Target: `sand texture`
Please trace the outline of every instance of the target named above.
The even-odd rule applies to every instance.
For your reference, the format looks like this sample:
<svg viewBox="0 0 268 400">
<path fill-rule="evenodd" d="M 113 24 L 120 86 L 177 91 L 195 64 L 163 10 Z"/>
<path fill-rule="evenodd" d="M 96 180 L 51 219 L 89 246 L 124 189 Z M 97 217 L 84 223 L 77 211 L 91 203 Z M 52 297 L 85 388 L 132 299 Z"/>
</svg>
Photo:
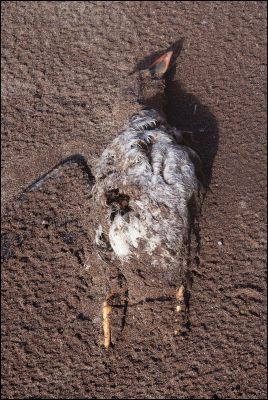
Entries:
<svg viewBox="0 0 268 400">
<path fill-rule="evenodd" d="M 118 399 L 161 398 L 266 399 L 266 80 L 266 2 L 204 1 L 130 1 L 53 1 L 3 1 L 2 6 L 2 398 L 15 399 L 113 398 Z M 183 49 L 177 61 L 175 78 L 165 86 L 169 102 L 168 119 L 171 124 L 194 133 L 210 188 L 204 201 L 200 223 L 200 255 L 191 271 L 192 287 L 189 302 L 189 319 L 186 331 L 174 330 L 175 302 L 164 296 L 129 308 L 117 308 L 113 314 L 114 333 L 117 343 L 107 351 L 101 343 L 101 302 L 103 298 L 103 269 L 95 253 L 91 227 L 92 165 L 123 126 L 132 108 L 127 93 L 131 83 L 128 74 L 140 59 L 153 52 L 163 50 L 179 38 L 184 38 Z M 33 182 L 59 164 L 58 174 L 51 175 L 38 190 L 24 192 Z"/>
</svg>

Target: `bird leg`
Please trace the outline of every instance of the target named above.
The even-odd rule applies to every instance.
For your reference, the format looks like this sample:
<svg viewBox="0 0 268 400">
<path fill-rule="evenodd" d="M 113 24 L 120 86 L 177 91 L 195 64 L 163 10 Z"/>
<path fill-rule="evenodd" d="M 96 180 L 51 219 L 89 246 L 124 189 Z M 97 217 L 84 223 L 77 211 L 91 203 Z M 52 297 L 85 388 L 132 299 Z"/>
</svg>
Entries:
<svg viewBox="0 0 268 400">
<path fill-rule="evenodd" d="M 111 342 L 111 337 L 110 318 L 109 314 L 110 315 L 112 311 L 112 307 L 109 303 L 109 297 L 104 301 L 103 306 L 103 325 L 104 341 L 104 345 L 107 350 L 110 346 Z"/>
<path fill-rule="evenodd" d="M 176 299 L 178 303 L 176 307 L 176 312 L 179 314 L 181 314 L 182 310 L 182 308 L 184 301 L 184 297 L 185 289 L 183 285 L 176 290 Z M 178 331 L 175 332 L 178 333 Z"/>
<path fill-rule="evenodd" d="M 103 328 L 104 342 L 103 342 L 105 349 L 108 349 L 118 338 L 121 334 L 124 327 L 126 313 L 128 304 L 127 299 L 127 291 L 118 289 L 120 290 L 117 292 L 112 292 L 108 295 L 103 303 L 102 309 L 103 321 Z"/>
</svg>

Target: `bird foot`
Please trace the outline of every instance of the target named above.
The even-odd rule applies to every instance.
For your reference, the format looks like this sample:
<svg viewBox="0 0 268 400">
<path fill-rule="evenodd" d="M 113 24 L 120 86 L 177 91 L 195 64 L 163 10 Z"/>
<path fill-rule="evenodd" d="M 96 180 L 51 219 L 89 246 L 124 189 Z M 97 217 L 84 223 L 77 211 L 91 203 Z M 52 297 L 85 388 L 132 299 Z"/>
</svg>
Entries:
<svg viewBox="0 0 268 400">
<path fill-rule="evenodd" d="M 185 289 L 183 285 L 176 290 L 176 295 L 175 295 L 177 303 L 176 307 L 176 311 L 177 315 L 179 318 L 175 320 L 179 322 L 179 328 L 176 329 L 175 332 L 176 335 L 181 333 L 181 329 L 182 325 L 183 314 L 185 311 Z"/>
<path fill-rule="evenodd" d="M 121 294 L 116 292 L 113 292 L 108 295 L 103 303 L 102 308 L 103 328 L 103 332 L 104 340 L 103 342 L 105 349 L 108 349 L 117 339 L 121 334 L 124 327 L 125 320 L 125 316 L 127 309 L 128 302 L 127 301 L 127 296 L 126 292 L 122 297 Z"/>
</svg>

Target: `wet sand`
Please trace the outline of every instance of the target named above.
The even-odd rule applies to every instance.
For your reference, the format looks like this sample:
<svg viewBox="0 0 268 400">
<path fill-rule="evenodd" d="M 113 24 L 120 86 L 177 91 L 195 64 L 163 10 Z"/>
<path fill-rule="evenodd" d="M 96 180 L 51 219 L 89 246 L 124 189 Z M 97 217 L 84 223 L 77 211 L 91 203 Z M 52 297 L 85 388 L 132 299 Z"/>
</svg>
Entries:
<svg viewBox="0 0 268 400">
<path fill-rule="evenodd" d="M 2 398 L 266 398 L 266 174 L 266 2 L 26 2 L 20 2 L 3 2 L 2 9 L 2 312 Z M 106 351 L 100 343 L 101 316 L 96 307 L 101 296 L 102 278 L 97 260 L 94 256 L 90 218 L 92 178 L 91 165 L 126 122 L 128 104 L 124 95 L 129 73 L 138 60 L 155 51 L 161 50 L 182 37 L 184 42 L 174 78 L 166 87 L 169 103 L 168 117 L 171 124 L 194 133 L 210 187 L 203 205 L 200 226 L 200 263 L 192 272 L 192 287 L 190 301 L 190 320 L 187 332 L 178 335 L 174 331 L 174 304 L 158 301 L 129 308 L 124 327 L 115 346 Z M 29 185 L 63 160 L 74 155 L 73 160 L 63 165 L 58 176 L 47 180 L 39 190 L 21 194 Z"/>
</svg>

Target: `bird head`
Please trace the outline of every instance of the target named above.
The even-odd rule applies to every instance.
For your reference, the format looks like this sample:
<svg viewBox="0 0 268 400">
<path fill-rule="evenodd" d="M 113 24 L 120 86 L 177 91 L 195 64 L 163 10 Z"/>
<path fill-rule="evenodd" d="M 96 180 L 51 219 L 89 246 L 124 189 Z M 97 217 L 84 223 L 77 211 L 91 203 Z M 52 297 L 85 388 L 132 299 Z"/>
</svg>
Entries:
<svg viewBox="0 0 268 400">
<path fill-rule="evenodd" d="M 131 102 L 135 103 L 142 107 L 152 108 L 163 114 L 165 114 L 167 100 L 165 94 L 165 82 L 166 78 L 170 78 L 175 71 L 175 63 L 182 49 L 183 39 L 180 39 L 161 52 L 156 52 L 145 57 L 142 60 L 138 61 L 134 69 L 128 76 L 128 86 L 126 90 L 131 98 Z"/>
<path fill-rule="evenodd" d="M 170 63 L 173 53 L 173 51 L 167 51 L 159 57 L 151 64 L 145 69 L 140 71 L 141 74 L 145 77 L 149 77 L 162 79 L 166 73 L 169 69 L 170 65 Z"/>
</svg>

